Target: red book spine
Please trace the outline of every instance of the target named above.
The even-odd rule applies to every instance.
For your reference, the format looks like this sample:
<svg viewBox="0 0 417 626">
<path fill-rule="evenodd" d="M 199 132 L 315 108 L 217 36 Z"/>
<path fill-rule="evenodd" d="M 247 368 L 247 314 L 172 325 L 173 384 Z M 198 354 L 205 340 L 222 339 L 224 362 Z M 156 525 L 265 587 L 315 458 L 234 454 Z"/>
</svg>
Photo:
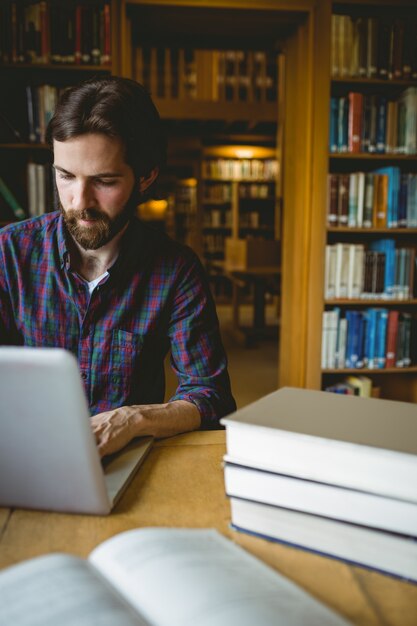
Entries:
<svg viewBox="0 0 417 626">
<path fill-rule="evenodd" d="M 101 61 L 103 65 L 109 65 L 111 62 L 111 23 L 110 6 L 107 2 L 104 5 L 104 40 L 103 53 Z"/>
<path fill-rule="evenodd" d="M 397 342 L 398 328 L 399 310 L 390 310 L 388 317 L 387 334 L 386 353 L 386 357 L 385 368 L 395 367 L 396 359 L 396 350 Z"/>
<path fill-rule="evenodd" d="M 330 174 L 328 177 L 328 226 L 333 227 L 338 225 L 338 185 L 338 174 Z"/>
<path fill-rule="evenodd" d="M 359 153 L 361 149 L 362 126 L 363 96 L 361 93 L 351 92 L 349 94 L 349 107 L 348 130 L 349 137 L 348 138 L 348 146 L 349 152 L 355 153 Z"/>
<path fill-rule="evenodd" d="M 42 63 L 48 63 L 50 54 L 49 37 L 49 20 L 48 9 L 46 1 L 42 1 L 44 2 L 40 2 L 40 21 L 41 43 L 41 59 Z"/>
</svg>

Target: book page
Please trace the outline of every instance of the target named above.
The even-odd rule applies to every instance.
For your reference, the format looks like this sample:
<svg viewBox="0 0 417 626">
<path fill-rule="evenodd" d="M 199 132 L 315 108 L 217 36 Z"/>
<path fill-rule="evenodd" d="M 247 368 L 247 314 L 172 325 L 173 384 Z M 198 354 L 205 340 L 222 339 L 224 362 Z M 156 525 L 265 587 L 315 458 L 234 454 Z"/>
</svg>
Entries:
<svg viewBox="0 0 417 626">
<path fill-rule="evenodd" d="M 200 626 L 230 626 L 236 624 L 242 626 L 293 626 L 306 625 L 327 626 L 341 626 L 347 622 L 286 578 L 280 575 L 213 530 L 157 529 L 148 528 L 129 531 L 116 536 L 102 544 L 91 553 L 89 561 L 109 579 L 112 583 L 143 616 L 153 626 L 189 626 L 193 624 Z"/>
<path fill-rule="evenodd" d="M 146 626 L 146 622 L 141 619 L 117 592 L 111 590 L 108 583 L 84 561 L 75 557 L 61 554 L 55 554 L 44 557 L 40 557 L 9 568 L 0 572 L 0 625 L 28 626 Z"/>
</svg>

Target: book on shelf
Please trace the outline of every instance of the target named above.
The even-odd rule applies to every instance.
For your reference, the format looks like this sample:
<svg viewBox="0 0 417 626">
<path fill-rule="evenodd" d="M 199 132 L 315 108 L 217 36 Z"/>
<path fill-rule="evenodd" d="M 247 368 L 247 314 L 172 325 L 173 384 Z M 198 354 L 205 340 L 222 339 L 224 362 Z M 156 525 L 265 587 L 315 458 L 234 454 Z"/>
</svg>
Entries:
<svg viewBox="0 0 417 626">
<path fill-rule="evenodd" d="M 356 16 L 333 14 L 331 20 L 331 74 L 333 78 L 354 78 L 359 77 L 387 79 L 402 79 L 407 80 L 417 78 L 417 50 L 415 44 L 417 32 L 417 22 L 415 15 L 406 20 L 403 16 L 392 18 L 388 16 L 376 17 Z"/>
<path fill-rule="evenodd" d="M 248 533 L 268 540 L 286 544 L 298 548 L 341 560 L 350 564 L 367 568 L 406 580 L 417 582 L 417 542 L 415 537 L 378 530 L 370 527 L 344 522 L 321 516 L 232 497 L 231 502 L 232 526 L 236 530 Z"/>
<path fill-rule="evenodd" d="M 372 172 L 352 172 L 348 174 L 337 174 L 333 173 L 328 175 L 328 188 L 327 221 L 329 227 L 384 228 L 417 228 L 417 173 L 401 173 L 400 168 L 393 166 L 378 169 Z"/>
<path fill-rule="evenodd" d="M 25 2 L 13 0 L 3 0 L 0 15 L 0 62 L 17 64 L 22 63 L 43 64 L 47 63 L 109 65 L 111 61 L 111 14 L 109 2 L 85 2 L 59 3 L 43 0 L 36 2 Z"/>
<path fill-rule="evenodd" d="M 180 99 L 201 100 L 215 102 L 275 102 L 277 98 L 278 74 L 278 65 L 277 54 L 267 51 L 240 50 L 232 49 L 223 50 L 186 47 L 162 47 L 136 46 L 134 53 L 134 76 L 137 81 L 143 83 L 146 88 L 160 99 Z"/>
<path fill-rule="evenodd" d="M 325 278 L 324 289 L 325 299 L 352 299 L 389 300 L 393 299 L 408 300 L 417 295 L 415 288 L 415 281 L 416 251 L 414 247 L 397 247 L 395 239 L 386 239 L 372 241 L 367 250 L 363 244 L 336 243 L 326 245 L 325 264 Z"/>
<path fill-rule="evenodd" d="M 417 503 L 417 426 L 415 405 L 396 401 L 354 397 L 343 397 L 325 392 L 283 387 L 221 420 L 226 427 L 227 460 L 237 464 L 305 479 L 345 487 L 378 495 Z"/>
<path fill-rule="evenodd" d="M 123 532 L 102 543 L 92 551 L 86 560 L 66 554 L 52 554 L 29 560 L 0 572 L 0 618 L 2 623 L 29 624 L 39 623 L 40 615 L 43 626 L 52 626 L 69 620 L 73 623 L 81 622 L 87 626 L 100 623 L 117 624 L 121 626 L 145 625 L 176 626 L 195 623 L 214 623 L 218 626 L 233 624 L 268 626 L 275 625 L 279 614 L 280 623 L 290 626 L 305 623 L 318 626 L 343 626 L 348 622 L 296 585 L 214 530 L 192 529 L 142 528 Z M 42 596 L 42 608 L 38 605 Z"/>
<path fill-rule="evenodd" d="M 374 392 L 374 388 L 371 377 L 363 376 L 352 375 L 344 378 L 343 382 L 341 384 L 345 389 L 340 392 L 352 395 L 356 395 L 362 397 L 375 397 Z M 324 390 L 326 391 L 334 390 L 329 387 Z"/>
<path fill-rule="evenodd" d="M 1 217 L 7 217 L 11 214 L 15 219 L 20 220 L 26 219 L 28 217 L 26 213 L 8 186 L 5 182 L 1 176 L 0 179 L 0 195 L 4 201 L 5 207 L 5 211 L 6 215 Z"/>
<path fill-rule="evenodd" d="M 370 308 L 360 311 L 347 309 L 342 316 L 340 309 L 336 307 L 333 311 L 323 311 L 322 332 L 322 351 L 321 364 L 323 369 L 337 370 L 346 368 L 361 369 L 366 368 L 378 371 L 390 367 L 403 368 L 412 366 L 417 363 L 417 319 L 415 315 L 402 311 L 379 308 Z"/>
<path fill-rule="evenodd" d="M 49 164 L 37 163 L 30 161 L 27 165 L 27 182 L 28 204 L 28 213 L 30 217 L 36 217 L 55 209 L 54 208 L 53 175 Z"/>
<path fill-rule="evenodd" d="M 256 181 L 275 181 L 278 175 L 279 169 L 277 160 L 273 159 L 242 158 L 238 159 L 230 158 L 211 158 L 203 160 L 202 166 L 202 177 L 208 179 L 226 179 L 238 181 L 244 179 Z"/>
<path fill-rule="evenodd" d="M 56 107 L 60 91 L 56 87 L 47 84 L 36 87 L 26 85 L 26 92 L 27 115 L 28 125 L 28 138 L 29 142 L 40 143 L 45 143 L 46 139 L 46 129 Z"/>
<path fill-rule="evenodd" d="M 345 96 L 335 96 L 331 97 L 330 122 L 330 143 L 329 148 L 331 153 L 350 153 L 401 154 L 412 155 L 417 154 L 417 87 L 411 86 L 406 89 L 395 99 L 390 99 L 382 95 L 364 95 L 359 92 L 350 92 Z"/>
<path fill-rule="evenodd" d="M 0 143 L 22 143 L 22 136 L 20 131 L 15 128 L 14 124 L 10 121 L 8 117 L 1 112 L 0 113 Z"/>
</svg>

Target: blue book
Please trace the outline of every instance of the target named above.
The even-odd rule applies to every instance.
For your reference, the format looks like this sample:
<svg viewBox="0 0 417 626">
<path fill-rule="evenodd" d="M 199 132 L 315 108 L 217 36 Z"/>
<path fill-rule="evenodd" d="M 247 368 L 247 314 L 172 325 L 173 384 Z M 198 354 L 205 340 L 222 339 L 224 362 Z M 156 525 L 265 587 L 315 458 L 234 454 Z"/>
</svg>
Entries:
<svg viewBox="0 0 417 626">
<path fill-rule="evenodd" d="M 332 96 L 331 100 L 330 115 L 330 152 L 335 153 L 338 151 L 338 106 L 339 108 L 338 98 Z"/>
<path fill-rule="evenodd" d="M 387 228 L 393 228 L 398 227 L 399 213 L 399 206 L 400 184 L 401 173 L 400 168 L 391 166 L 391 167 L 380 168 L 374 172 L 378 174 L 388 175 L 388 186 L 387 209 Z"/>
<path fill-rule="evenodd" d="M 370 245 L 370 249 L 374 251 L 385 253 L 384 291 L 384 295 L 389 298 L 394 297 L 395 287 L 395 273 L 396 269 L 395 265 L 396 261 L 395 248 L 395 239 L 383 239 L 372 242 Z"/>
<path fill-rule="evenodd" d="M 346 359 L 345 363 L 347 368 L 355 368 L 363 366 L 363 349 L 361 343 L 361 339 L 363 336 L 363 328 L 361 328 L 362 322 L 362 314 L 358 311 L 346 311 L 346 318 L 348 321 L 347 346 L 346 347 Z M 362 365 L 357 365 L 359 359 L 359 364 L 362 360 Z"/>
<path fill-rule="evenodd" d="M 376 343 L 377 321 L 377 314 L 378 310 L 373 308 L 369 308 L 366 312 L 367 322 L 367 328 L 365 344 L 365 356 L 364 361 L 366 365 L 370 370 L 376 368 Z"/>
<path fill-rule="evenodd" d="M 381 369 L 385 367 L 386 353 L 387 326 L 388 322 L 388 309 L 379 309 L 377 315 L 376 345 L 375 349 L 376 363 L 376 367 Z"/>
<path fill-rule="evenodd" d="M 408 194 L 409 174 L 402 173 L 400 177 L 400 186 L 398 200 L 398 227 L 407 228 L 408 200 Z"/>
<path fill-rule="evenodd" d="M 365 95 L 363 99 L 363 120 L 362 129 L 361 146 L 362 152 L 370 152 L 370 140 L 372 109 L 372 104 L 371 97 Z"/>
<path fill-rule="evenodd" d="M 377 116 L 376 139 L 376 153 L 385 153 L 386 147 L 386 132 L 387 110 L 387 100 L 385 97 L 381 97 L 378 99 L 377 110 Z"/>
<path fill-rule="evenodd" d="M 338 152 L 348 152 L 348 128 L 349 106 L 348 97 L 340 97 L 338 100 Z"/>
<path fill-rule="evenodd" d="M 365 316 L 362 312 L 359 313 L 357 326 L 356 345 L 354 341 L 354 349 L 356 349 L 356 363 L 355 367 L 359 369 L 364 367 L 364 342 L 366 334 L 367 321 Z"/>
</svg>

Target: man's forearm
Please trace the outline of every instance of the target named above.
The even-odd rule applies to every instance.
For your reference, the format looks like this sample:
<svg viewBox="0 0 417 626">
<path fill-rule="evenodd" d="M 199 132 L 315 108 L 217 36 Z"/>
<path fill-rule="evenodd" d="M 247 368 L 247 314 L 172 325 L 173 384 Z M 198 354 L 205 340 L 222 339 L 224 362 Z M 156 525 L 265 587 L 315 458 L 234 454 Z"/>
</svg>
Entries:
<svg viewBox="0 0 417 626">
<path fill-rule="evenodd" d="M 182 400 L 178 400 L 169 403 L 149 405 L 140 405 L 124 406 L 114 410 L 99 414 L 91 418 L 92 428 L 97 440 L 98 447 L 101 457 L 112 453 L 122 448 L 135 437 L 141 436 L 166 437 L 198 429 L 201 422 L 199 410 L 193 403 Z"/>
</svg>

